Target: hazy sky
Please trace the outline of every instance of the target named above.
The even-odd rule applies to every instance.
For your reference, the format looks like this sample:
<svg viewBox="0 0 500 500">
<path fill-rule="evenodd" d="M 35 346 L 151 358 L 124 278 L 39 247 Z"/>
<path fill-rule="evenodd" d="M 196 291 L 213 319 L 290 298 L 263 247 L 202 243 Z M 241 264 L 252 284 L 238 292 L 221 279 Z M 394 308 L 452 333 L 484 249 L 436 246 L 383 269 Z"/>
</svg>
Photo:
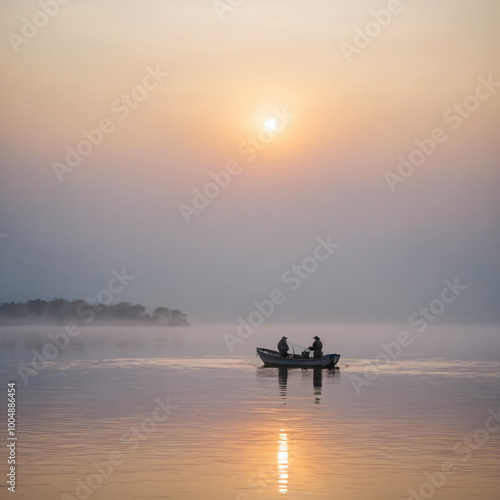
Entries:
<svg viewBox="0 0 500 500">
<path fill-rule="evenodd" d="M 410 313 L 440 297 L 446 279 L 468 287 L 442 314 L 443 321 L 499 322 L 500 111 L 499 0 L 370 0 L 244 0 L 237 6 L 224 8 L 225 0 L 70 0 L 66 5 L 45 1 L 6 0 L 0 18 L 1 81 L 0 301 L 93 297 L 108 284 L 112 271 L 124 269 L 136 278 L 112 300 L 141 303 L 151 308 L 161 305 L 182 309 L 193 320 L 234 321 L 238 315 L 247 315 L 276 288 L 287 298 L 269 321 L 406 321 Z M 204 209 L 185 217 L 197 189 L 215 194 L 210 173 L 225 170 L 229 161 L 234 175 Z M 398 173 L 399 155 L 408 158 L 419 140 L 433 136 L 437 141 L 420 143 L 432 153 L 410 172 Z M 314 269 L 295 291 L 283 275 L 303 263 Z M 313 260 L 318 238 L 328 238 L 341 245 L 323 261 Z M 65 166 L 68 146 L 88 153 L 76 167 Z M 94 146 L 86 142 L 84 132 L 101 126 L 106 133 L 93 131 Z M 424 152 L 411 156 L 418 163 Z"/>
</svg>

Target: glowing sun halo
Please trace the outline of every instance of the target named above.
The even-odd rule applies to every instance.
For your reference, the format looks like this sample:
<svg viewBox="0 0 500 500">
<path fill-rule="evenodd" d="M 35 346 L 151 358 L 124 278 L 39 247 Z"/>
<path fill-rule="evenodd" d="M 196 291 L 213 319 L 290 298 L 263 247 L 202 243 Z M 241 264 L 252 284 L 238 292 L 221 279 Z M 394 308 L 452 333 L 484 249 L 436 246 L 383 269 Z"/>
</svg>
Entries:
<svg viewBox="0 0 500 500">
<path fill-rule="evenodd" d="M 264 125 L 266 129 L 270 131 L 274 131 L 275 130 L 277 126 L 277 122 L 275 118 L 269 118 L 265 121 Z"/>
</svg>

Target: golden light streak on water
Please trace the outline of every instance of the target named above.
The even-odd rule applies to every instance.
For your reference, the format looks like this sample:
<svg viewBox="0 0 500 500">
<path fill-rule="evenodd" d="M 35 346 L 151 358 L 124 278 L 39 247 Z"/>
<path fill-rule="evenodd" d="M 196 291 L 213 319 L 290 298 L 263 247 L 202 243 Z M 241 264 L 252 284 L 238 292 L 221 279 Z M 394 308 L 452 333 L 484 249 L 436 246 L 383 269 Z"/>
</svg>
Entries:
<svg viewBox="0 0 500 500">
<path fill-rule="evenodd" d="M 288 476 L 288 437 L 285 429 L 281 429 L 279 434 L 278 449 L 279 449 L 277 457 L 278 463 L 278 490 L 280 493 L 287 494 Z"/>
</svg>

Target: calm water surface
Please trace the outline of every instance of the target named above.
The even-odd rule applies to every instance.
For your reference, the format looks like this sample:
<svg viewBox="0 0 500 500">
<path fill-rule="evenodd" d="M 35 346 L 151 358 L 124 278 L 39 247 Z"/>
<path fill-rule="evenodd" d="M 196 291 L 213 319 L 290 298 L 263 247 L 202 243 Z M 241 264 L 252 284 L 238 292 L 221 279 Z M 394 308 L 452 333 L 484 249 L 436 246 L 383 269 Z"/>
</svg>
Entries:
<svg viewBox="0 0 500 500">
<path fill-rule="evenodd" d="M 392 363 L 367 371 L 374 357 L 381 353 L 380 342 L 392 342 L 400 330 L 395 327 L 265 327 L 230 352 L 222 339 L 223 327 L 174 329 L 91 326 L 85 330 L 25 385 L 18 371 L 19 364 L 30 366 L 33 349 L 40 351 L 58 327 L 1 327 L 0 332 L 1 379 L 4 389 L 8 380 L 18 382 L 18 429 L 17 499 L 93 498 L 97 499 L 268 499 L 339 498 L 356 500 L 409 498 L 413 490 L 417 498 L 500 499 L 500 432 L 491 414 L 498 413 L 500 405 L 500 342 L 497 328 L 435 328 L 432 334 L 414 335 L 414 341 Z M 314 333 L 322 337 L 327 352 L 342 352 L 344 365 L 338 371 L 264 368 L 254 356 L 255 345 L 273 347 L 282 335 L 308 346 Z M 7 418 L 2 402 L 2 422 Z"/>
</svg>

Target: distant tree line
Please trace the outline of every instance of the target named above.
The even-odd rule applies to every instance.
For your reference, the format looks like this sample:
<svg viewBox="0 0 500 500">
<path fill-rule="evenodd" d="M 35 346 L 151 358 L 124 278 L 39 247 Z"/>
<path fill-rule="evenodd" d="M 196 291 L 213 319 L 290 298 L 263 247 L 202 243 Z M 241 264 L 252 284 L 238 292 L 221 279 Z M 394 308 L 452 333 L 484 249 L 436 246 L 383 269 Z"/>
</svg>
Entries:
<svg viewBox="0 0 500 500">
<path fill-rule="evenodd" d="M 0 305 L 0 321 L 5 322 L 19 322 L 54 321 L 59 322 L 76 319 L 89 316 L 89 311 L 93 311 L 96 321 L 128 321 L 147 322 L 171 325 L 188 325 L 187 316 L 178 309 L 170 309 L 166 307 L 157 307 L 152 314 L 148 314 L 145 307 L 139 304 L 133 304 L 126 302 L 108 305 L 100 304 L 89 304 L 80 299 L 69 301 L 60 297 L 49 301 L 39 299 L 29 300 L 24 303 L 4 303 Z"/>
</svg>

